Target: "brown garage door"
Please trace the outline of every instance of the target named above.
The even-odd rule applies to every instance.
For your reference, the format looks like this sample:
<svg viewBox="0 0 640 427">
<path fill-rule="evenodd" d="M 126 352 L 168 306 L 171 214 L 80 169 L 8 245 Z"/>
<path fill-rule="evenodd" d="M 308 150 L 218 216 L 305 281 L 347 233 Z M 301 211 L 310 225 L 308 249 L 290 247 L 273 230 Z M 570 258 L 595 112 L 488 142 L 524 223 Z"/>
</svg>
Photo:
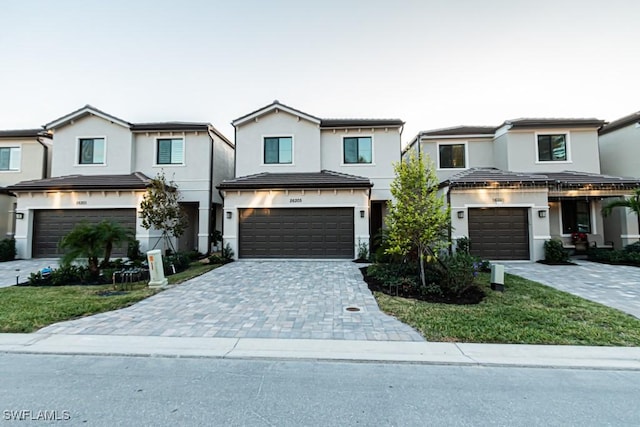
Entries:
<svg viewBox="0 0 640 427">
<path fill-rule="evenodd" d="M 279 209 L 244 209 L 240 211 L 239 242 L 239 258 L 354 258 L 354 213 L 353 208 L 281 208 Z"/>
<path fill-rule="evenodd" d="M 114 221 L 135 232 L 136 217 L 136 213 L 135 209 L 76 209 L 74 210 L 41 210 L 35 211 L 33 230 L 34 228 L 32 255 L 34 257 L 56 257 L 62 255 L 58 248 L 58 244 L 61 238 L 74 228 L 76 224 L 82 221 L 93 223 L 97 223 L 105 219 Z M 122 257 L 126 256 L 126 244 L 113 249 L 113 256 L 118 257 Z"/>
<path fill-rule="evenodd" d="M 491 260 L 520 260 L 529 259 L 528 212 L 527 208 L 494 208 L 478 209 L 469 209 L 468 218 L 470 249 L 472 255 Z"/>
</svg>

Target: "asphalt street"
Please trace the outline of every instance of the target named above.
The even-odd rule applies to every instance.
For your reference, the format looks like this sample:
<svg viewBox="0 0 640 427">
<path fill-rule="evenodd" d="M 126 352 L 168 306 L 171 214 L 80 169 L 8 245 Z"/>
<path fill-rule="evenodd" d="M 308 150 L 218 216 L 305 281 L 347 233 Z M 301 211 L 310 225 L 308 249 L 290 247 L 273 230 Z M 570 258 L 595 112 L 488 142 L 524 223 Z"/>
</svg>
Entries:
<svg viewBox="0 0 640 427">
<path fill-rule="evenodd" d="M 469 426 L 486 425 L 569 426 L 640 425 L 640 371 L 424 365 L 379 363 L 158 358 L 13 354 L 2 354 L 0 361 L 0 425 L 93 425 L 102 426 L 125 425 L 262 425 L 271 426 L 417 425 Z M 37 418 L 50 418 L 48 423 Z"/>
</svg>

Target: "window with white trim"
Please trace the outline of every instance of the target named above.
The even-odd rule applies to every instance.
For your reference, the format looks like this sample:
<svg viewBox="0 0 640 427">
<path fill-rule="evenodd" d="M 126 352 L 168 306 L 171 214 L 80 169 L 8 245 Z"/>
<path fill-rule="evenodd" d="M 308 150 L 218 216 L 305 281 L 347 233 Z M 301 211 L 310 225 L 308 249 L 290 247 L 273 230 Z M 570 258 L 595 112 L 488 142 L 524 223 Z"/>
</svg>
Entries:
<svg viewBox="0 0 640 427">
<path fill-rule="evenodd" d="M 264 164 L 292 164 L 292 137 L 264 137 Z"/>
<path fill-rule="evenodd" d="M 343 159 L 345 164 L 372 164 L 372 137 L 345 137 L 343 141 Z"/>
<path fill-rule="evenodd" d="M 567 141 L 566 134 L 549 134 L 545 135 L 537 135 L 538 161 L 568 161 L 567 152 Z"/>
<path fill-rule="evenodd" d="M 81 138 L 79 141 L 79 159 L 78 163 L 84 165 L 101 164 L 105 164 L 105 138 Z"/>
<path fill-rule="evenodd" d="M 443 169 L 452 168 L 466 168 L 465 150 L 465 144 L 439 144 L 439 168 Z"/>
<path fill-rule="evenodd" d="M 21 154 L 21 147 L 2 147 L 0 150 L 0 171 L 16 171 L 20 170 Z"/>
<path fill-rule="evenodd" d="M 157 164 L 162 165 L 167 165 L 184 164 L 184 138 L 159 138 L 157 141 Z"/>
</svg>

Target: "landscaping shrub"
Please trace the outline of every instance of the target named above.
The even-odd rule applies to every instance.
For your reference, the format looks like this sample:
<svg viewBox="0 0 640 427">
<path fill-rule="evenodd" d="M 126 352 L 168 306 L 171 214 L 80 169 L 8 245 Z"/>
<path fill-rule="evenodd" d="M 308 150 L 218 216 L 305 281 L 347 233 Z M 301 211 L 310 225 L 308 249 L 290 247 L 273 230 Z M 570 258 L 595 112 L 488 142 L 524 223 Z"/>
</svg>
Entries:
<svg viewBox="0 0 640 427">
<path fill-rule="evenodd" d="M 189 266 L 191 259 L 188 253 L 184 252 L 178 252 L 167 256 L 164 256 L 163 259 L 164 272 L 166 276 L 173 274 L 186 270 Z"/>
<path fill-rule="evenodd" d="M 555 239 L 545 241 L 544 245 L 545 257 L 545 261 L 549 263 L 556 264 L 560 264 L 569 262 L 569 252 L 564 248 L 561 240 Z"/>
<path fill-rule="evenodd" d="M 458 252 L 469 253 L 470 247 L 470 239 L 467 237 L 463 237 L 456 240 L 456 252 Z"/>
<path fill-rule="evenodd" d="M 16 254 L 15 239 L 11 238 L 12 239 L 7 238 L 0 241 L 0 261 L 7 261 L 14 260 Z"/>
<path fill-rule="evenodd" d="M 478 273 L 479 263 L 477 259 L 465 252 L 458 252 L 441 258 L 441 266 L 444 267 L 443 272 L 443 279 L 440 283 L 440 287 L 443 293 L 458 296 L 462 295 L 466 290 L 474 286 L 474 280 Z"/>
<path fill-rule="evenodd" d="M 100 284 L 109 282 L 103 277 L 99 277 L 97 278 L 91 275 L 89 269 L 84 266 L 72 265 L 63 265 L 58 268 L 53 269 L 49 272 L 44 273 L 40 271 L 32 274 L 29 277 L 28 284 L 32 286 L 60 286 L 73 285 L 96 284 Z"/>
<path fill-rule="evenodd" d="M 369 261 L 369 255 L 370 257 L 368 244 L 359 240 L 358 245 L 358 253 L 357 260 L 362 261 Z"/>
<path fill-rule="evenodd" d="M 634 253 L 640 253 L 640 241 L 625 246 L 624 250 L 627 252 Z"/>
<path fill-rule="evenodd" d="M 590 248 L 588 252 L 588 260 L 596 262 L 625 265 L 640 266 L 640 252 L 635 251 L 636 246 L 632 245 L 627 245 L 624 250 L 611 250 L 603 248 Z M 631 250 L 626 249 L 630 246 L 632 246 Z"/>
<path fill-rule="evenodd" d="M 130 240 L 127 246 L 127 256 L 129 260 L 135 262 L 144 260 L 145 256 L 140 249 L 140 240 Z"/>
</svg>

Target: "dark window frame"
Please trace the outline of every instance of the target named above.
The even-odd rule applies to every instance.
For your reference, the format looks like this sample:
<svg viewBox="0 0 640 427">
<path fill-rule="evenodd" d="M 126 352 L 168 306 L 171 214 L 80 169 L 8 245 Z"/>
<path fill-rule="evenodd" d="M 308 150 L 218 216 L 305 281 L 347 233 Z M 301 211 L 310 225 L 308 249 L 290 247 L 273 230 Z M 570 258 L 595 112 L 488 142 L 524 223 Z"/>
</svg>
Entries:
<svg viewBox="0 0 640 427">
<path fill-rule="evenodd" d="M 555 134 L 537 134 L 536 143 L 537 141 L 537 147 L 536 145 L 538 160 L 540 162 L 565 162 L 569 160 L 568 151 L 568 133 L 557 133 Z M 562 137 L 564 156 L 563 158 L 556 157 L 554 154 L 554 143 L 553 138 Z"/>
<path fill-rule="evenodd" d="M 102 137 L 94 137 L 92 138 L 79 138 L 79 148 L 78 165 L 106 165 L 106 138 Z M 96 161 L 96 154 L 95 145 L 96 141 L 102 141 L 102 161 Z M 87 161 L 90 152 L 91 160 Z M 90 144 L 90 149 L 88 145 L 85 148 L 85 144 Z"/>
<path fill-rule="evenodd" d="M 575 232 L 578 232 L 590 234 L 592 229 L 591 203 L 587 200 L 573 199 L 560 200 L 560 205 L 562 221 L 562 233 L 565 235 L 569 235 Z"/>
<path fill-rule="evenodd" d="M 178 138 L 174 137 L 170 137 L 168 138 L 165 137 L 161 138 L 156 138 L 156 165 L 185 165 L 185 139 L 181 137 Z M 174 161 L 173 156 L 173 143 L 176 141 L 182 141 L 182 154 L 181 152 L 182 160 L 180 161 Z M 160 146 L 161 142 L 170 142 L 168 151 L 169 161 L 167 162 L 161 162 L 161 151 Z"/>
<path fill-rule="evenodd" d="M 2 163 L 0 160 L 0 171 L 19 171 L 20 167 L 18 166 L 17 168 L 13 169 L 11 168 L 12 158 L 13 158 L 12 154 L 12 150 L 15 150 L 21 152 L 21 147 L 0 147 L 0 153 L 5 152 L 4 151 L 8 152 L 7 159 L 7 166 L 6 168 L 2 167 Z M 0 154 L 0 159 L 2 155 Z"/>
<path fill-rule="evenodd" d="M 347 165 L 358 164 L 373 164 L 373 138 L 370 136 L 358 136 L 354 137 L 353 136 L 349 137 L 343 137 L 343 164 L 349 164 Z M 355 160 L 349 159 L 347 157 L 347 143 L 355 140 Z M 369 145 L 368 150 L 369 159 L 365 157 L 367 153 L 361 153 L 360 141 L 368 141 Z"/>
<path fill-rule="evenodd" d="M 293 164 L 293 136 L 269 136 L 263 138 L 263 164 L 268 165 L 288 165 Z M 288 140 L 290 144 L 290 161 L 282 161 L 281 158 L 282 151 L 281 144 L 284 140 Z M 269 150 L 267 144 L 277 142 L 277 149 L 273 151 Z M 272 156 L 275 154 L 276 157 L 273 159 L 267 157 Z"/>
<path fill-rule="evenodd" d="M 444 144 L 438 144 L 438 165 L 439 169 L 463 169 L 467 168 L 467 162 L 466 143 L 448 143 Z M 455 155 L 455 147 L 461 147 L 462 159 L 463 166 L 457 166 L 454 161 Z M 450 153 L 444 153 L 442 152 L 446 150 L 450 150 Z M 443 158 L 449 161 L 447 163 L 443 162 Z M 446 156 L 442 155 L 446 154 Z"/>
</svg>

